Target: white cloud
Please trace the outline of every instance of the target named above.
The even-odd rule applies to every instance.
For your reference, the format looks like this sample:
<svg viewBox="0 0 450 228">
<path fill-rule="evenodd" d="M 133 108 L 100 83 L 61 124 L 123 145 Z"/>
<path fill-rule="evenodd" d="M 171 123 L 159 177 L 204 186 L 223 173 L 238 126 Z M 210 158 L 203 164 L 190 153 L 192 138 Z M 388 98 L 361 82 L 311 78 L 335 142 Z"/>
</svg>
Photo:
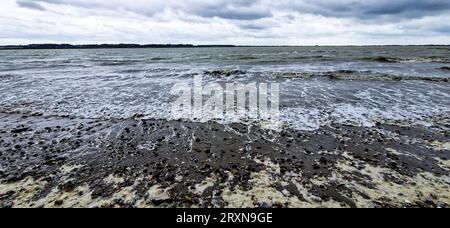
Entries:
<svg viewBox="0 0 450 228">
<path fill-rule="evenodd" d="M 400 0 L 395 3 L 390 1 L 334 0 L 303 0 L 293 1 L 281 0 L 277 1 L 261 0 L 183 0 L 130 0 L 126 1 L 112 0 L 107 1 L 93 0 L 3 0 L 0 10 L 0 44 L 54 43 L 178 43 L 213 44 L 269 45 L 366 44 L 450 44 L 450 27 L 443 22 L 450 20 L 448 1 L 432 0 Z"/>
</svg>

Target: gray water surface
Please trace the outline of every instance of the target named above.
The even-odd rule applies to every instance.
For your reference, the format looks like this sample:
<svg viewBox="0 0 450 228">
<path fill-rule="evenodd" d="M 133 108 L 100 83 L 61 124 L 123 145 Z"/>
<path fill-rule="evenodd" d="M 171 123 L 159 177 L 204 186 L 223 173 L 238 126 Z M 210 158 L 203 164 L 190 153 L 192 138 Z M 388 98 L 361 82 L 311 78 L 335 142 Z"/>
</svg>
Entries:
<svg viewBox="0 0 450 228">
<path fill-rule="evenodd" d="M 380 121 L 405 121 L 425 123 L 435 117 L 450 114 L 450 70 L 450 46 L 413 46 L 407 47 L 381 46 L 377 47 L 248 47 L 224 48 L 143 49 L 47 50 L 10 50 L 0 51 L 0 112 L 37 113 L 48 115 L 63 115 L 93 118 L 129 118 L 136 114 L 141 114 L 148 118 L 165 119 L 170 115 L 170 103 L 174 97 L 168 93 L 175 83 L 184 82 L 191 83 L 194 75 L 202 75 L 205 82 L 229 83 L 234 82 L 280 82 L 281 96 L 281 118 L 285 125 L 296 129 L 311 130 L 332 123 L 342 123 L 369 127 Z M 228 75 L 210 75 L 209 71 L 232 72 Z"/>
</svg>

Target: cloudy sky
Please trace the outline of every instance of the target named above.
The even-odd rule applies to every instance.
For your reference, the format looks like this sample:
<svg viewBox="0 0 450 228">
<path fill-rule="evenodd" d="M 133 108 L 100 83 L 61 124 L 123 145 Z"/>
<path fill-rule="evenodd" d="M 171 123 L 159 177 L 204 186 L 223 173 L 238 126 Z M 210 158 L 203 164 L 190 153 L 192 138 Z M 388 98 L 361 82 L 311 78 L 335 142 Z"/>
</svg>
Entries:
<svg viewBox="0 0 450 228">
<path fill-rule="evenodd" d="M 393 44 L 450 44 L 450 0 L 270 0 L 95 0 L 1 0 L 0 17 L 0 44 L 59 43 L 85 44 L 90 43 L 179 43 L 206 44 L 269 45 L 334 45 Z"/>
</svg>

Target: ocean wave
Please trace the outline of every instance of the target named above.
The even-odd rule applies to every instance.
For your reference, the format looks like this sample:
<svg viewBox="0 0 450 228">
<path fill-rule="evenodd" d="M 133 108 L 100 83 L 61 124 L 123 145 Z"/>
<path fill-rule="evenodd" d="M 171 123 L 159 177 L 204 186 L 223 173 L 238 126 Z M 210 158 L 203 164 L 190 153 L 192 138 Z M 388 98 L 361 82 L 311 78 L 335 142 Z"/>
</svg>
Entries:
<svg viewBox="0 0 450 228">
<path fill-rule="evenodd" d="M 0 79 L 3 80 L 11 80 L 18 77 L 18 75 L 12 74 L 0 74 Z"/>
<path fill-rule="evenodd" d="M 77 68 L 89 68 L 89 66 L 81 64 L 67 64 L 57 63 L 53 63 L 51 64 L 44 64 L 40 65 L 36 64 L 26 64 L 22 66 L 13 66 L 4 68 L 0 70 L 0 72 L 4 72 L 11 71 L 11 72 L 29 70 L 43 70 L 47 69 L 51 70 L 58 69 L 65 69 L 72 68 L 70 69 Z"/>
<path fill-rule="evenodd" d="M 97 60 L 93 61 L 90 62 L 94 62 L 96 65 L 103 66 L 119 66 L 130 65 L 134 65 L 140 62 L 141 61 L 135 60 Z"/>
<path fill-rule="evenodd" d="M 146 70 L 138 69 L 125 69 L 127 70 L 123 70 L 115 71 L 115 73 L 124 74 L 134 74 L 139 73 L 146 72 Z"/>
<path fill-rule="evenodd" d="M 401 62 L 401 59 L 394 57 L 377 56 L 375 57 L 368 57 L 362 58 L 362 60 L 369 61 L 385 63 L 396 63 Z"/>
<path fill-rule="evenodd" d="M 279 79 L 300 79 L 323 78 L 330 80 L 343 80 L 366 81 L 418 81 L 441 82 L 450 82 L 450 77 L 446 77 L 442 76 L 438 77 L 434 76 L 416 76 L 400 75 L 381 73 L 369 71 L 344 70 L 317 72 L 307 72 L 285 71 L 277 72 L 279 71 L 248 71 L 228 69 L 219 69 L 215 70 L 204 71 L 203 75 L 219 78 L 228 78 L 238 76 L 253 75 Z M 444 66 L 441 70 L 449 70 L 450 68 Z"/>
<path fill-rule="evenodd" d="M 205 71 L 204 74 L 209 76 L 218 77 L 227 77 L 239 75 L 243 75 L 247 73 L 248 72 L 240 70 L 236 70 L 218 69 L 220 70 L 215 70 Z"/>
<path fill-rule="evenodd" d="M 450 78 L 446 77 L 437 77 L 415 76 L 404 76 L 398 75 L 382 74 L 367 72 L 348 73 L 338 72 L 330 72 L 323 75 L 332 80 L 351 80 L 374 81 L 419 81 L 442 82 L 450 82 Z"/>
<path fill-rule="evenodd" d="M 172 58 L 162 57 L 156 57 L 149 59 L 152 61 L 167 61 L 172 60 Z"/>
<path fill-rule="evenodd" d="M 334 56 L 328 55 L 321 55 L 309 56 L 305 55 L 307 56 L 297 56 L 292 58 L 292 59 L 299 60 L 334 60 L 335 58 Z"/>
<path fill-rule="evenodd" d="M 293 129 L 303 131 L 314 131 L 324 127 L 337 124 L 340 125 L 373 128 L 380 124 L 409 125 L 428 125 L 434 122 L 442 119 L 447 120 L 450 118 L 450 111 L 446 108 L 439 108 L 427 110 L 420 106 L 410 107 L 407 111 L 400 107 L 394 107 L 387 110 L 383 110 L 376 108 L 372 108 L 345 103 L 338 103 L 326 108 L 315 108 L 293 107 L 280 110 L 280 122 L 275 122 L 259 119 L 215 119 L 206 121 L 183 118 L 173 118 L 168 115 L 158 115 L 146 114 L 142 112 L 131 112 L 126 115 L 86 115 L 86 113 L 68 112 L 63 113 L 52 111 L 46 111 L 42 110 L 7 108 L 0 107 L 0 114 L 7 115 L 19 115 L 23 117 L 39 117 L 48 118 L 52 117 L 70 119 L 79 119 L 102 120 L 112 121 L 129 120 L 146 120 L 169 121 L 176 121 L 202 123 L 215 123 L 224 125 L 237 124 L 241 124 L 249 126 L 258 126 L 267 129 L 277 131 L 285 129 Z"/>
<path fill-rule="evenodd" d="M 441 56 L 436 56 L 418 57 L 412 58 L 406 57 L 402 57 L 382 56 L 377 56 L 373 57 L 368 57 L 362 58 L 362 60 L 369 61 L 384 63 L 409 63 L 407 62 L 415 63 L 413 62 L 420 63 L 428 63 L 426 62 L 433 63 L 450 63 L 450 61 L 447 57 Z"/>
<path fill-rule="evenodd" d="M 450 51 L 450 47 L 436 47 L 432 49 L 439 50 L 446 50 Z"/>
<path fill-rule="evenodd" d="M 272 72 L 271 71 L 270 76 L 277 78 L 301 78 L 305 79 L 310 78 L 317 76 L 316 73 L 312 72 Z"/>
<path fill-rule="evenodd" d="M 117 66 L 130 65 L 135 64 L 135 62 L 125 61 L 105 61 L 107 62 L 103 62 L 97 65 L 104 66 Z"/>
<path fill-rule="evenodd" d="M 254 56 L 240 56 L 235 59 L 239 60 L 257 60 L 258 58 Z"/>
<path fill-rule="evenodd" d="M 271 73 L 271 76 L 277 78 L 300 78 L 304 79 L 313 78 L 326 78 L 330 80 L 349 80 L 372 81 L 409 81 L 414 80 L 421 81 L 444 82 L 450 82 L 450 77 L 436 77 L 416 76 L 412 76 L 394 75 L 388 74 L 376 73 L 369 71 L 342 70 L 341 70 L 337 71 L 321 72 L 275 72 Z"/>
<path fill-rule="evenodd" d="M 412 62 L 425 62 L 442 63 L 450 63 L 450 59 L 448 57 L 440 56 L 427 56 L 429 57 L 415 58 L 407 58 L 407 61 Z"/>
</svg>

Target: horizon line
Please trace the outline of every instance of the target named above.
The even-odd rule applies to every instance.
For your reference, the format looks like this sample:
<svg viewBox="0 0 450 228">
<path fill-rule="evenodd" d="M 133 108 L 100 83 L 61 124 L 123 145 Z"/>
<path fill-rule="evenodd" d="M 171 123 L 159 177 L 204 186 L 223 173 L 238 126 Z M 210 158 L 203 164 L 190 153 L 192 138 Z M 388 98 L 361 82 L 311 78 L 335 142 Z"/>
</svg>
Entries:
<svg viewBox="0 0 450 228">
<path fill-rule="evenodd" d="M 179 44 L 171 43 L 164 44 L 160 43 L 147 44 L 131 43 L 101 43 L 81 44 L 59 43 L 31 43 L 29 44 L 0 44 L 0 50 L 12 50 L 47 49 L 93 49 L 120 48 L 124 49 L 128 48 L 132 49 L 133 48 L 194 48 L 221 47 L 225 48 L 240 47 L 369 47 L 392 46 L 450 46 L 450 44 L 404 44 L 406 45 L 398 44 L 352 44 L 344 45 L 334 44 L 312 45 L 246 45 L 224 44 L 189 44 L 177 43 Z"/>
</svg>

